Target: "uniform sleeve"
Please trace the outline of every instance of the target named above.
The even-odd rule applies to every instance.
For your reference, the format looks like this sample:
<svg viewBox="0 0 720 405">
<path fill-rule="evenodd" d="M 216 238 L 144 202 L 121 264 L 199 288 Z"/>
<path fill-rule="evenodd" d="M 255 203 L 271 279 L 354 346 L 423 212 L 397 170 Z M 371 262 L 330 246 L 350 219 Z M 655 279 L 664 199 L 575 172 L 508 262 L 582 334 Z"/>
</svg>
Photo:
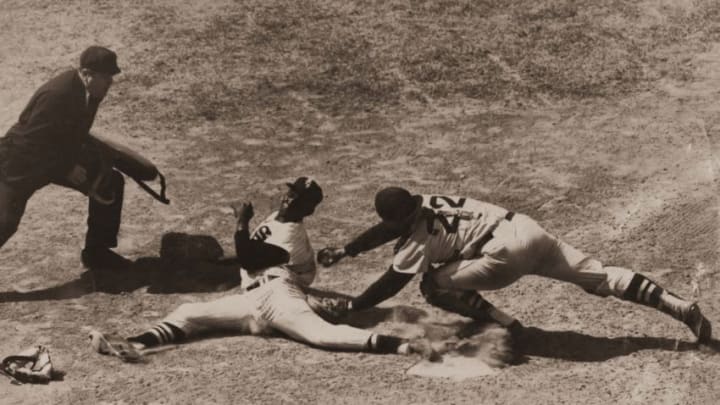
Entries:
<svg viewBox="0 0 720 405">
<path fill-rule="evenodd" d="M 385 223 L 379 223 L 368 229 L 358 236 L 344 247 L 345 252 L 350 256 L 354 257 L 363 252 L 371 250 L 384 244 L 401 236 L 399 232 L 389 229 Z"/>
<path fill-rule="evenodd" d="M 398 293 L 401 289 L 407 285 L 414 275 L 410 274 L 400 273 L 396 271 L 391 267 L 377 280 L 372 284 L 360 295 L 356 298 L 352 300 L 352 306 L 354 310 L 364 310 L 375 306 Z"/>
<path fill-rule="evenodd" d="M 263 241 L 250 239 L 248 229 L 237 230 L 234 236 L 237 258 L 240 265 L 245 269 L 251 272 L 287 263 L 290 256 L 288 251 L 276 245 L 266 243 Z"/>
<path fill-rule="evenodd" d="M 429 266 L 429 262 L 425 253 L 425 245 L 413 239 L 408 239 L 404 245 L 400 246 L 394 256 L 392 268 L 396 271 L 400 273 L 412 274 L 423 273 L 427 271 Z"/>
<path fill-rule="evenodd" d="M 69 106 L 72 105 L 60 95 L 51 91 L 46 91 L 39 94 L 27 120 L 26 126 L 37 131 L 46 131 L 51 132 L 53 137 L 59 140 L 75 140 L 79 139 L 79 132 L 83 125 L 81 116 Z"/>
<path fill-rule="evenodd" d="M 290 253 L 292 258 L 295 248 L 293 240 L 293 231 L 292 227 L 282 226 L 287 224 L 274 223 L 270 222 L 264 227 L 266 234 L 261 237 L 257 237 L 254 233 L 253 238 L 255 240 L 260 240 L 267 244 L 279 247 Z"/>
</svg>

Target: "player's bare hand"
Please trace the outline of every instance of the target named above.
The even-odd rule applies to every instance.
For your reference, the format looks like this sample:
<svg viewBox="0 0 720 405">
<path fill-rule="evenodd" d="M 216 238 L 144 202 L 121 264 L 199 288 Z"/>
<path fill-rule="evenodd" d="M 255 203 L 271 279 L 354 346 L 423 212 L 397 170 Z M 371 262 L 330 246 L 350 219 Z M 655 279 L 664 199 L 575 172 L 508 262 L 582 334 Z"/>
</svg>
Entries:
<svg viewBox="0 0 720 405">
<path fill-rule="evenodd" d="M 230 204 L 230 206 L 233 210 L 234 215 L 238 222 L 248 223 L 254 215 L 254 210 L 251 202 L 235 201 Z"/>
<path fill-rule="evenodd" d="M 317 252 L 317 261 L 326 268 L 333 265 L 339 261 L 347 255 L 344 249 L 342 248 L 326 247 Z"/>
</svg>

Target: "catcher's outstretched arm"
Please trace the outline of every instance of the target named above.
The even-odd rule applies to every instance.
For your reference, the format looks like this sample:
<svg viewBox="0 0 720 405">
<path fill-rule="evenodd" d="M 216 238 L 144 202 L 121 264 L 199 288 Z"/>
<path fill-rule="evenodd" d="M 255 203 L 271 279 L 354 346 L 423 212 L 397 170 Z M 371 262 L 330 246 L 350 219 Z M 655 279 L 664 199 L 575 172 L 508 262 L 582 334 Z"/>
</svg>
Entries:
<svg viewBox="0 0 720 405">
<path fill-rule="evenodd" d="M 382 222 L 373 226 L 362 233 L 344 247 L 345 253 L 349 256 L 354 257 L 363 252 L 371 250 L 384 244 L 401 236 L 401 232 L 390 228 L 387 224 Z"/>
<path fill-rule="evenodd" d="M 401 273 L 394 270 L 392 265 L 381 277 L 372 284 L 361 294 L 356 298 L 351 301 L 351 310 L 361 310 L 370 308 L 375 306 L 398 293 L 401 289 L 407 285 L 414 275 L 412 274 Z"/>
</svg>

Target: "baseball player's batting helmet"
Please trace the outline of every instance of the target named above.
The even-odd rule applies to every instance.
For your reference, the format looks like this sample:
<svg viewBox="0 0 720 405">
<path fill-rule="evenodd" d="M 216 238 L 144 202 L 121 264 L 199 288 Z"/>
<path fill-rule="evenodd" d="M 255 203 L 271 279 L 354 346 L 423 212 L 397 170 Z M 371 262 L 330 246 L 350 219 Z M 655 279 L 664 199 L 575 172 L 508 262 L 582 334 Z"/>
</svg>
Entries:
<svg viewBox="0 0 720 405">
<path fill-rule="evenodd" d="M 386 222 L 390 222 L 399 223 L 408 221 L 415 213 L 420 206 L 421 200 L 421 196 L 414 196 L 408 191 L 399 187 L 388 187 L 379 191 L 375 197 L 375 205 L 376 211 L 382 220 Z"/>
</svg>

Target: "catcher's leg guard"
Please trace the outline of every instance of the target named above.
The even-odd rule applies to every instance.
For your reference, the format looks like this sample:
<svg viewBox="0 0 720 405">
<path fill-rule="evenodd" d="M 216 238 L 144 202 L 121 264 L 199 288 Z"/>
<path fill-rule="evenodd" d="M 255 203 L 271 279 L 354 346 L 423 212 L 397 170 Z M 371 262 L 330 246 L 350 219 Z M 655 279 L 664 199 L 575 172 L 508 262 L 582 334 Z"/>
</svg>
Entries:
<svg viewBox="0 0 720 405">
<path fill-rule="evenodd" d="M 711 338 L 711 323 L 703 316 L 697 303 L 686 300 L 664 289 L 657 284 L 641 274 L 635 274 L 621 298 L 625 300 L 637 303 L 657 309 L 686 324 L 701 343 L 707 343 Z"/>
<path fill-rule="evenodd" d="M 471 318 L 477 321 L 484 322 L 493 321 L 507 328 L 518 326 L 519 322 L 515 318 L 499 310 L 483 298 L 480 294 L 475 291 L 448 290 L 439 288 L 429 275 L 425 274 L 420 285 L 421 293 L 428 303 L 441 309 Z"/>
</svg>

